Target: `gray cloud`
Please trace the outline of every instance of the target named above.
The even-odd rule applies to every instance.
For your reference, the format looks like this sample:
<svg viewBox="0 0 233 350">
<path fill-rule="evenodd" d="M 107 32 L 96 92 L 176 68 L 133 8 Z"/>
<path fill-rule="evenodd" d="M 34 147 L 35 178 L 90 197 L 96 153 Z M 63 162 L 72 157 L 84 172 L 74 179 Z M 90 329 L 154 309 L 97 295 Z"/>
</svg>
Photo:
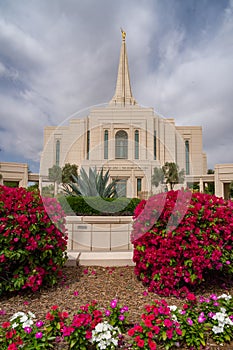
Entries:
<svg viewBox="0 0 233 350">
<path fill-rule="evenodd" d="M 121 41 L 120 26 L 127 31 L 127 45 L 133 93 L 139 104 L 154 107 L 156 111 L 165 117 L 175 117 L 177 125 L 203 125 L 204 149 L 207 153 L 210 168 L 216 163 L 233 162 L 231 152 L 225 152 L 232 148 L 232 119 L 231 112 L 233 108 L 232 94 L 233 84 L 233 47 L 232 43 L 233 29 L 233 2 L 225 0 L 220 2 L 215 0 L 187 1 L 183 0 L 145 1 L 126 1 L 88 0 L 84 2 L 71 0 L 48 1 L 44 0 L 36 1 L 23 0 L 19 2 L 9 1 L 0 4 L 0 123 L 1 147 L 9 159 L 26 159 L 36 169 L 43 144 L 43 128 L 47 125 L 57 125 L 76 112 L 96 104 L 108 102 L 114 93 Z"/>
</svg>

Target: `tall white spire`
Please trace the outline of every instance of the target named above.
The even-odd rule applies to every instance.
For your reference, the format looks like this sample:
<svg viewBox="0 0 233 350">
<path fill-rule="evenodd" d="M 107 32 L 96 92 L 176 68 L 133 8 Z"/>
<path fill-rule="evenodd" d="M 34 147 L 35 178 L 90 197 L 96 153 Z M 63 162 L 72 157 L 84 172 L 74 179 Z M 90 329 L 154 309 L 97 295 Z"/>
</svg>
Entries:
<svg viewBox="0 0 233 350">
<path fill-rule="evenodd" d="M 113 97 L 110 102 L 110 104 L 120 105 L 122 106 L 129 105 L 133 105 L 137 104 L 137 103 L 132 94 L 130 82 L 130 79 L 128 65 L 128 59 L 127 55 L 125 39 L 126 37 L 126 33 L 121 28 L 122 38 L 122 42 L 120 56 L 118 71 L 116 87 L 114 96 Z"/>
</svg>

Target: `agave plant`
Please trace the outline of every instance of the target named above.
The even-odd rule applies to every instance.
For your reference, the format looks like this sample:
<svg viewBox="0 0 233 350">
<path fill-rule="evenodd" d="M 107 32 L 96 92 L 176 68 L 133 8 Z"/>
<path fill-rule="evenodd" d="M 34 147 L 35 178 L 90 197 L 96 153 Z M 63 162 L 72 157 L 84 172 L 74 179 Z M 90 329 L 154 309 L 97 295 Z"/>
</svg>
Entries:
<svg viewBox="0 0 233 350">
<path fill-rule="evenodd" d="M 103 167 L 98 173 L 96 167 L 94 168 L 89 168 L 89 175 L 82 167 L 80 170 L 80 175 L 78 176 L 72 175 L 74 182 L 67 184 L 63 184 L 63 189 L 68 195 L 88 197 L 92 197 L 99 196 L 103 198 L 118 198 L 116 187 L 116 180 L 110 181 L 109 169 L 104 175 Z"/>
</svg>

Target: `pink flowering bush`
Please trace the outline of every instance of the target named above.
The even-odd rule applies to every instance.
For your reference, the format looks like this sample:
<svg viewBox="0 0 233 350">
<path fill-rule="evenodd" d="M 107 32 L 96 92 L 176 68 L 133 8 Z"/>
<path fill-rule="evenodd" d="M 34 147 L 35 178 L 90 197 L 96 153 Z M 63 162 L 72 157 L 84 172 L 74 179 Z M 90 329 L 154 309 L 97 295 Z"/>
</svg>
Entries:
<svg viewBox="0 0 233 350">
<path fill-rule="evenodd" d="M 61 268 L 67 259 L 66 255 L 67 239 L 65 232 L 65 225 L 64 214 L 60 206 L 55 199 L 46 199 L 46 205 L 48 212 L 45 209 L 41 198 L 37 193 L 30 192 L 23 188 L 9 188 L 4 186 L 0 186 L 0 295 L 6 292 L 18 291 L 24 289 L 29 289 L 35 291 L 45 284 L 52 285 L 56 283 L 58 278 L 61 274 Z"/>
<path fill-rule="evenodd" d="M 142 282 L 148 286 L 149 291 L 153 291 L 166 296 L 172 294 L 177 296 L 187 293 L 190 287 L 201 283 L 212 272 L 220 271 L 232 277 L 233 269 L 233 202 L 211 195 L 200 193 L 192 193 L 188 191 L 170 191 L 150 197 L 146 202 L 140 203 L 135 212 L 135 219 L 131 239 L 134 246 L 134 253 L 133 260 L 136 264 L 135 273 Z"/>
</svg>

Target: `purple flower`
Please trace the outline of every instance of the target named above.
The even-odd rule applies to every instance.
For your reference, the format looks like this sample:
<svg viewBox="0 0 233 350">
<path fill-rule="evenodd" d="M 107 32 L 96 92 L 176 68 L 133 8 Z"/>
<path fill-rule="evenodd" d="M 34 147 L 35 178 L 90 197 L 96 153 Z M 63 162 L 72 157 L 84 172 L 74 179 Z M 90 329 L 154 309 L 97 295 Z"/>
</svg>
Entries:
<svg viewBox="0 0 233 350">
<path fill-rule="evenodd" d="M 208 317 L 213 318 L 213 317 L 215 314 L 216 313 L 210 312 L 208 313 Z"/>
<path fill-rule="evenodd" d="M 106 316 L 110 316 L 111 313 L 110 310 L 106 310 L 105 313 Z"/>
<path fill-rule="evenodd" d="M 110 304 L 111 306 L 111 308 L 116 308 L 118 300 L 117 299 L 113 299 Z"/>
<path fill-rule="evenodd" d="M 187 322 L 189 325 L 193 325 L 193 322 L 190 317 L 189 319 L 188 317 Z"/>
<path fill-rule="evenodd" d="M 25 326 L 24 331 L 29 334 L 32 332 L 32 328 L 30 327 L 26 327 Z"/>
<path fill-rule="evenodd" d="M 0 311 L 0 315 L 5 315 L 6 313 L 6 311 L 2 309 Z"/>
<path fill-rule="evenodd" d="M 44 324 L 44 322 L 40 320 L 36 322 L 36 326 L 39 328 L 43 326 Z"/>
<path fill-rule="evenodd" d="M 231 263 L 228 259 L 226 262 L 227 265 L 230 265 Z"/>
<path fill-rule="evenodd" d="M 215 301 L 213 305 L 215 306 L 219 306 L 219 303 Z"/>
<path fill-rule="evenodd" d="M 39 332 L 35 334 L 36 339 L 39 339 L 43 337 L 43 333 L 41 332 Z"/>
<path fill-rule="evenodd" d="M 128 310 L 129 310 L 127 306 L 124 306 L 123 308 L 126 313 Z"/>
</svg>

